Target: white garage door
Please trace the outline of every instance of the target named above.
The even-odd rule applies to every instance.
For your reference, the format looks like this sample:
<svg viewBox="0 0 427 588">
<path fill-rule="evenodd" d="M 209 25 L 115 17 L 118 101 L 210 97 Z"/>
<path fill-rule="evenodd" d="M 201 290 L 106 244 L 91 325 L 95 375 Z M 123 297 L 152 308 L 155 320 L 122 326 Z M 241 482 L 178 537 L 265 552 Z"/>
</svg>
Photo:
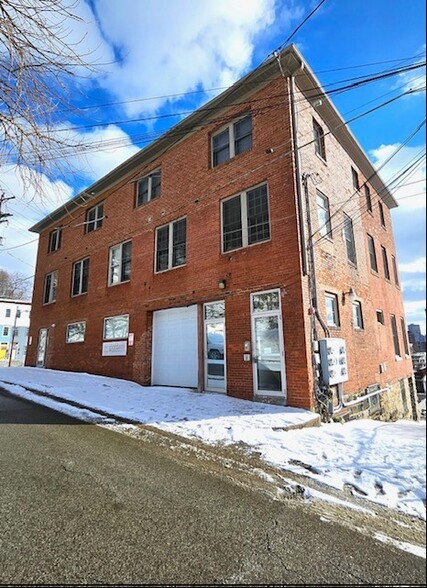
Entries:
<svg viewBox="0 0 427 588">
<path fill-rule="evenodd" d="M 157 385 L 187 387 L 198 387 L 198 340 L 197 317 L 197 304 L 189 307 L 168 309 L 154 312 L 153 323 L 152 379 L 152 384 Z"/>
</svg>

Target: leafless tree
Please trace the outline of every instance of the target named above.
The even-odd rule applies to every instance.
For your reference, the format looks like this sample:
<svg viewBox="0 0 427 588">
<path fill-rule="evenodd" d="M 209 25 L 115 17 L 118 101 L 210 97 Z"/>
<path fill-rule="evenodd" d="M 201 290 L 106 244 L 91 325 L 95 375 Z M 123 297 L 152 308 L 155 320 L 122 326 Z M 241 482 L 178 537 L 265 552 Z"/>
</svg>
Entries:
<svg viewBox="0 0 427 588">
<path fill-rule="evenodd" d="M 3 269 L 0 269 L 0 297 L 13 299 L 16 300 L 29 300 L 31 295 L 31 285 L 27 277 L 17 272 L 9 272 Z"/>
<path fill-rule="evenodd" d="M 30 185 L 37 190 L 39 172 L 52 173 L 64 170 L 63 165 L 75 154 L 79 147 L 73 140 L 58 132 L 54 114 L 60 109 L 69 107 L 67 100 L 68 90 L 76 75 L 82 75 L 90 69 L 94 69 L 88 62 L 88 55 L 82 54 L 83 37 L 76 42 L 70 40 L 75 36 L 72 27 L 81 25 L 83 21 L 74 11 L 78 4 L 77 0 L 0 0 L 0 167 L 9 164 L 16 165 L 26 186 Z"/>
</svg>

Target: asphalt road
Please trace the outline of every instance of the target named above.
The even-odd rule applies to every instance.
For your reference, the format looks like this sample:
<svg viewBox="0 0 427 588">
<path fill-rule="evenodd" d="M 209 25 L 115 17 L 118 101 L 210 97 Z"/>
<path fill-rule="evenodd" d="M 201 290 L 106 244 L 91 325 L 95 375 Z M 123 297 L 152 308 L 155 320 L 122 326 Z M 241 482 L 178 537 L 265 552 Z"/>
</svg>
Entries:
<svg viewBox="0 0 427 588">
<path fill-rule="evenodd" d="M 323 521 L 321 517 L 303 508 L 291 508 L 266 496 L 239 486 L 196 467 L 188 467 L 155 445 L 93 425 L 84 424 L 59 414 L 0 393 L 0 584 L 49 583 L 154 584 L 158 583 L 227 584 L 281 583 L 288 584 L 425 584 L 425 560 L 371 539 L 338 524 Z"/>
</svg>

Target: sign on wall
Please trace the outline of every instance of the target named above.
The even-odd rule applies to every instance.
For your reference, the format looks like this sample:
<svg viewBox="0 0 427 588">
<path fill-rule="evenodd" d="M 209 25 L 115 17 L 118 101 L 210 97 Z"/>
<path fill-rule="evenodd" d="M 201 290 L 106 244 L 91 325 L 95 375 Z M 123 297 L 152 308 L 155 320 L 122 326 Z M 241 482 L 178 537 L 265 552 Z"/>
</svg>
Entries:
<svg viewBox="0 0 427 588">
<path fill-rule="evenodd" d="M 110 342 L 104 342 L 102 346 L 102 356 L 127 356 L 127 341 L 112 341 Z"/>
</svg>

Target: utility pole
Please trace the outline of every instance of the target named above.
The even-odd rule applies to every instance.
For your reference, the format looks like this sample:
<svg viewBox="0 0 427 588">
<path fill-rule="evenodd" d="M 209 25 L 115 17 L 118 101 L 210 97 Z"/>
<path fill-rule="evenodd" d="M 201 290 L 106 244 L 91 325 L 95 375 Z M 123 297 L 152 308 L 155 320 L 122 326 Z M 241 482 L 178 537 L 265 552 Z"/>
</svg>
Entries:
<svg viewBox="0 0 427 588">
<path fill-rule="evenodd" d="M 15 312 L 14 322 L 12 330 L 11 345 L 9 355 L 8 363 L 8 367 L 11 367 L 13 351 L 15 338 L 15 335 L 17 327 L 17 318 L 20 317 L 20 310 L 18 306 L 17 305 Z"/>
<path fill-rule="evenodd" d="M 0 224 L 4 222 L 9 222 L 7 221 L 8 217 L 14 216 L 12 214 L 3 212 L 3 204 L 6 202 L 15 198 L 14 196 L 10 197 L 5 197 L 4 193 L 3 192 L 0 196 Z"/>
</svg>

